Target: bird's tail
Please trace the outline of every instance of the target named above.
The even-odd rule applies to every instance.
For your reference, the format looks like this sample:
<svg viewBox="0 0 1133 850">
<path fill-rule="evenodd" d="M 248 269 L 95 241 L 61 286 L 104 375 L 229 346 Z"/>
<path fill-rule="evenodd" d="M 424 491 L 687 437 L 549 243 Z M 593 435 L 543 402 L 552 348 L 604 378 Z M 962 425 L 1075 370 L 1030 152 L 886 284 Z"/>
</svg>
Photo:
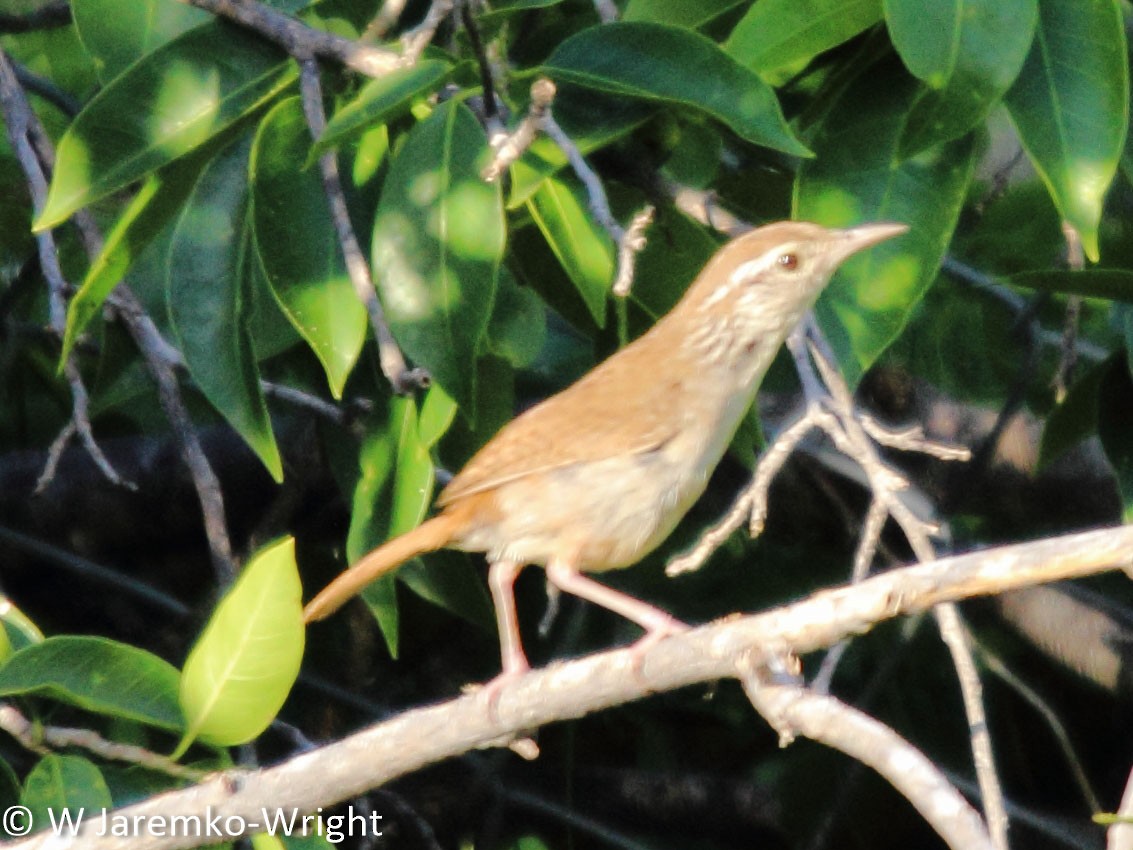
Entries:
<svg viewBox="0 0 1133 850">
<path fill-rule="evenodd" d="M 395 569 L 406 561 L 420 554 L 442 548 L 452 542 L 459 520 L 451 513 L 446 512 L 428 520 L 416 528 L 391 540 L 368 553 L 361 560 L 338 576 L 305 606 L 303 613 L 305 623 L 321 620 L 331 615 L 371 582 Z"/>
</svg>

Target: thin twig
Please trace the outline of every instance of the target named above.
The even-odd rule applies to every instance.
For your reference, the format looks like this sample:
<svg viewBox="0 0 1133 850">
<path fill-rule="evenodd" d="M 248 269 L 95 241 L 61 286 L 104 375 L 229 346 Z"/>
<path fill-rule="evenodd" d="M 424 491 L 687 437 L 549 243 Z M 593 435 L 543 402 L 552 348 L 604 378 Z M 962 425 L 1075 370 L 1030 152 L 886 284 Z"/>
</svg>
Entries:
<svg viewBox="0 0 1133 850">
<path fill-rule="evenodd" d="M 37 122 L 18 80 L 15 69 L 6 52 L 0 49 L 0 111 L 4 116 L 10 142 L 24 173 L 35 211 L 41 211 L 46 203 L 49 177 L 34 148 L 31 127 Z M 71 355 L 63 363 L 63 371 L 71 392 L 72 408 L 70 420 L 53 443 L 44 471 L 36 485 L 36 493 L 42 492 L 51 482 L 61 454 L 73 436 L 77 436 L 88 454 L 107 480 L 117 485 L 133 488 L 114 468 L 95 441 L 89 415 L 89 396 L 79 369 Z M 64 277 L 52 231 L 46 229 L 35 236 L 40 267 L 48 288 L 49 321 L 52 330 L 59 339 L 63 338 L 66 322 L 66 293 L 72 289 Z"/>
<path fill-rule="evenodd" d="M 281 46 L 290 54 L 298 58 L 317 56 L 334 60 L 354 70 L 371 77 L 379 77 L 407 64 L 412 64 L 394 52 L 340 36 L 314 29 L 289 16 L 253 0 L 178 0 L 183 3 L 200 8 L 250 29 Z"/>
<path fill-rule="evenodd" d="M 498 179 L 530 146 L 542 128 L 545 117 L 549 112 L 556 90 L 554 83 L 549 79 L 540 77 L 532 85 L 530 91 L 530 102 L 527 113 L 510 135 L 503 132 L 490 133 L 489 142 L 494 152 L 493 160 L 481 171 L 481 176 L 487 183 Z"/>
<path fill-rule="evenodd" d="M 1061 353 L 1053 384 L 1056 402 L 1060 403 L 1064 400 L 1075 369 L 1077 358 L 1077 342 L 1083 302 L 1082 296 L 1072 295 L 1067 298 L 1067 303 L 1061 342 Z M 1085 265 L 1085 258 L 1081 237 L 1076 228 L 1067 221 L 1062 221 L 1062 230 L 1067 250 L 1067 268 L 1072 271 L 1081 271 Z"/>
<path fill-rule="evenodd" d="M 552 104 L 556 91 L 553 81 L 540 77 L 531 87 L 531 102 L 527 114 L 512 134 L 493 133 L 489 139 L 496 156 L 482 172 L 482 178 L 490 182 L 498 178 L 533 142 L 541 131 L 558 146 L 586 190 L 590 212 L 595 221 L 605 230 L 616 246 L 617 269 L 612 288 L 614 295 L 623 298 L 629 295 L 632 284 L 636 258 L 646 245 L 644 232 L 653 219 L 654 209 L 649 204 L 633 216 L 629 228 L 623 228 L 613 215 L 601 179 L 586 161 L 582 153 L 553 117 Z"/>
<path fill-rule="evenodd" d="M 613 0 L 593 0 L 594 7 L 602 23 L 609 23 L 617 21 L 619 17 L 618 9 Z"/>
<path fill-rule="evenodd" d="M 236 576 L 225 518 L 223 500 L 218 481 L 208 461 L 180 395 L 174 368 L 183 361 L 179 352 L 166 342 L 127 285 L 122 282 L 109 297 L 108 304 L 123 322 L 137 345 L 157 386 L 160 403 L 172 427 L 200 500 L 214 568 L 221 583 L 230 583 Z M 12 108 L 16 117 L 8 119 L 8 128 L 21 127 L 20 138 L 30 143 L 35 155 L 21 160 L 34 163 L 45 192 L 49 173 L 54 165 L 54 151 L 49 138 L 18 87 L 11 84 L 14 78 L 5 53 L 0 52 L 0 95 L 3 99 L 5 112 Z M 100 254 L 103 239 L 88 211 L 80 210 L 74 215 L 73 220 L 85 250 L 92 260 Z M 74 420 L 76 432 L 89 452 L 94 437 L 80 419 Z M 41 262 L 46 259 L 45 271 L 58 264 L 53 249 L 48 256 L 41 251 Z M 65 372 L 74 389 L 77 367 L 65 365 Z M 79 411 L 85 412 L 85 391 Z"/>
<path fill-rule="evenodd" d="M 329 151 L 318 157 L 324 191 L 349 276 L 356 295 L 365 307 L 377 342 L 381 369 L 396 393 L 403 394 L 427 383 L 429 374 L 423 369 L 409 369 L 404 357 L 391 332 L 378 296 L 368 264 L 363 254 L 352 224 L 342 186 L 335 152 Z M 325 130 L 326 120 L 322 102 L 322 93 L 317 60 L 310 57 L 300 60 L 300 84 L 304 115 L 313 139 L 318 139 Z"/>
<path fill-rule="evenodd" d="M 191 608 L 172 595 L 144 581 L 65 550 L 48 542 L 0 525 L 0 540 L 9 546 L 24 551 L 83 577 L 106 584 L 114 588 L 117 594 L 133 596 L 169 615 L 179 618 L 187 618 L 193 613 Z"/>
<path fill-rule="evenodd" d="M 138 746 L 110 741 L 91 730 L 76 728 L 38 725 L 30 721 L 12 705 L 0 702 L 0 727 L 27 749 L 38 754 L 44 754 L 53 750 L 72 748 L 83 749 L 103 759 L 128 763 L 177 778 L 192 781 L 201 781 L 209 772 L 184 766 L 172 761 L 166 757 Z"/>
<path fill-rule="evenodd" d="M 377 42 L 384 38 L 387 34 L 397 23 L 406 5 L 406 0 L 385 0 L 376 16 L 366 28 L 361 37 L 362 42 Z"/>
<path fill-rule="evenodd" d="M 419 25 L 406 33 L 401 38 L 403 53 L 402 63 L 410 65 L 414 64 L 434 37 L 439 26 L 451 14 L 457 0 L 432 0 L 425 17 Z"/>
</svg>

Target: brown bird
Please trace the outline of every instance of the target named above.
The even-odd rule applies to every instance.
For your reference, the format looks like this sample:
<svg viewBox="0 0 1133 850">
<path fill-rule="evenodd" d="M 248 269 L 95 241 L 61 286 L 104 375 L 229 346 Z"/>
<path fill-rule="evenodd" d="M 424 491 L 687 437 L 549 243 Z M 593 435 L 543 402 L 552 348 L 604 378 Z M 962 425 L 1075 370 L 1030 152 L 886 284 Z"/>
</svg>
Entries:
<svg viewBox="0 0 1133 850">
<path fill-rule="evenodd" d="M 369 583 L 419 554 L 446 547 L 486 553 L 500 635 L 503 679 L 529 669 L 517 626 L 512 584 L 524 564 L 541 564 L 553 586 L 620 614 L 646 629 L 639 648 L 685 627 L 667 613 L 582 575 L 633 565 L 662 542 L 704 490 L 710 474 L 728 446 L 777 351 L 846 257 L 907 230 L 904 224 L 877 223 L 839 231 L 804 222 L 780 222 L 758 228 L 720 247 L 678 304 L 651 329 L 564 390 L 523 413 L 494 436 L 445 487 L 436 501 L 441 513 L 372 551 L 320 592 L 304 609 L 305 622 L 324 619 Z"/>
</svg>

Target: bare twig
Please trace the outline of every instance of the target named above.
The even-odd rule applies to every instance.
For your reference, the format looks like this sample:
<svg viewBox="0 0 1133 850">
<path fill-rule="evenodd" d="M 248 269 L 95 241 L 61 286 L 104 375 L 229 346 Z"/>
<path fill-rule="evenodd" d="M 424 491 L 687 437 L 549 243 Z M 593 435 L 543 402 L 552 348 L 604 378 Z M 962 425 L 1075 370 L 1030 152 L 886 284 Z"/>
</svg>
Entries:
<svg viewBox="0 0 1133 850">
<path fill-rule="evenodd" d="M 178 0 L 205 10 L 251 29 L 282 47 L 289 53 L 298 58 L 317 56 L 334 60 L 354 70 L 371 77 L 379 77 L 407 64 L 412 64 L 394 52 L 312 28 L 289 16 L 253 0 Z"/>
<path fill-rule="evenodd" d="M 161 755 L 137 746 L 110 741 L 95 732 L 86 729 L 54 726 L 43 726 L 31 722 L 12 705 L 0 703 L 0 727 L 27 749 L 38 754 L 44 754 L 54 749 L 81 748 L 103 759 L 128 763 L 181 779 L 200 781 L 208 772 L 180 765 Z"/>
<path fill-rule="evenodd" d="M 403 35 L 401 39 L 403 51 L 403 64 L 414 64 L 433 38 L 440 25 L 451 13 L 456 4 L 456 0 L 432 0 L 425 17 L 419 25 Z"/>
<path fill-rule="evenodd" d="M 361 37 L 362 41 L 371 42 L 381 41 L 397 23 L 406 5 L 406 0 L 385 0 L 382 5 L 377 15 L 366 28 Z"/>
<path fill-rule="evenodd" d="M 390 330 L 365 258 L 358 241 L 351 221 L 339 174 L 337 156 L 332 150 L 318 157 L 324 190 L 347 270 L 356 295 L 365 307 L 378 345 L 379 361 L 384 374 L 396 393 L 405 393 L 427 382 L 428 376 L 424 369 L 409 369 L 403 356 Z M 304 114 L 312 137 L 317 140 L 324 132 L 326 125 L 317 61 L 311 56 L 300 61 L 301 75 L 300 80 Z"/>
<path fill-rule="evenodd" d="M 127 818 L 208 812 L 222 823 L 231 817 L 234 825 L 256 823 L 263 808 L 308 811 L 344 800 L 441 759 L 510 741 L 518 732 L 597 711 L 654 693 L 736 675 L 739 659 L 754 669 L 786 651 L 802 655 L 864 631 L 879 622 L 970 596 L 1081 576 L 1133 564 L 1133 527 L 1124 526 L 987 550 L 886 572 L 859 584 L 832 589 L 768 612 L 714 623 L 660 641 L 643 656 L 626 647 L 532 671 L 499 688 L 495 713 L 487 711 L 485 693 L 474 693 L 437 705 L 411 710 L 333 744 L 297 756 L 268 769 L 220 774 L 192 787 L 154 796 L 113 813 Z M 125 837 L 97 833 L 97 822 L 73 836 L 55 835 L 48 831 L 8 845 L 13 848 L 67 848 L 89 850 L 165 850 L 199 846 L 208 836 L 135 834 Z"/>
<path fill-rule="evenodd" d="M 981 818 L 959 792 L 927 757 L 889 727 L 832 697 L 819 694 L 801 687 L 764 682 L 746 659 L 740 659 L 739 679 L 752 705 L 779 733 L 782 741 L 789 743 L 797 733 L 841 751 L 878 772 L 905 796 L 953 850 L 990 850 L 993 846 Z"/>
<path fill-rule="evenodd" d="M 15 69 L 6 52 L 0 49 L 0 111 L 4 116 L 10 142 L 24 173 L 35 211 L 42 210 L 47 201 L 48 175 L 34 148 L 31 128 L 37 122 L 19 83 Z M 105 477 L 114 484 L 132 488 L 132 484 L 118 474 L 95 441 L 89 415 L 89 398 L 81 373 L 70 355 L 63 364 L 63 371 L 71 391 L 72 405 L 71 418 L 52 445 L 47 463 L 36 487 L 36 492 L 42 492 L 52 480 L 60 456 L 71 439 L 77 436 L 90 457 Z M 50 323 L 53 332 L 61 339 L 66 325 L 66 294 L 71 288 L 65 279 L 59 260 L 53 233 L 48 230 L 35 234 L 40 267 L 47 285 Z"/>
<path fill-rule="evenodd" d="M 546 134 L 560 149 L 587 192 L 588 204 L 592 217 L 607 233 L 615 244 L 617 255 L 617 269 L 612 289 L 616 296 L 624 298 L 629 294 L 632 284 L 636 256 L 646 245 L 644 232 L 652 221 L 655 209 L 648 205 L 634 215 L 629 228 L 623 228 L 613 215 L 601 180 L 587 162 L 579 149 L 556 121 L 551 110 L 556 90 L 553 81 L 541 77 L 532 85 L 530 106 L 527 114 L 512 134 L 494 133 L 490 140 L 495 153 L 492 161 L 482 172 L 483 179 L 490 181 L 497 179 L 529 147 L 540 131 Z"/>
<path fill-rule="evenodd" d="M 480 174 L 485 181 L 491 182 L 499 178 L 528 148 L 542 129 L 544 120 L 550 109 L 556 90 L 553 82 L 546 78 L 538 78 L 532 85 L 530 91 L 531 100 L 527 113 L 511 135 L 501 131 L 490 134 L 489 141 L 495 156 Z"/>
<path fill-rule="evenodd" d="M 1053 382 L 1056 402 L 1061 403 L 1065 398 L 1077 361 L 1077 343 L 1083 300 L 1081 296 L 1072 295 L 1067 298 L 1067 303 L 1061 342 L 1061 355 Z M 1085 265 L 1085 258 L 1081 237 L 1076 228 L 1067 221 L 1063 221 L 1062 228 L 1067 250 L 1067 267 L 1072 271 L 1081 271 Z"/>
<path fill-rule="evenodd" d="M 176 436 L 199 497 L 214 567 L 221 582 L 228 583 L 236 576 L 218 480 L 210 466 L 182 401 L 174 370 L 183 360 L 179 352 L 166 342 L 129 288 L 123 282 L 110 296 L 108 304 L 123 322 L 137 345 L 158 388 L 159 399 Z M 6 119 L 11 133 L 14 127 L 22 128 L 19 137 L 34 150 L 34 156 L 23 155 L 22 160 L 38 170 L 39 191 L 45 192 L 49 173 L 54 165 L 54 152 L 49 138 L 18 88 L 10 82 L 15 79 L 5 54 L 0 53 L 0 94 L 3 98 L 5 111 L 12 109 L 15 117 Z M 92 259 L 98 255 L 102 246 L 102 238 L 91 216 L 86 211 L 79 211 L 72 217 L 85 250 Z M 88 422 L 85 427 L 80 416 L 73 421 L 76 431 L 89 453 L 93 441 Z M 46 275 L 57 262 L 53 245 L 50 252 L 40 251 Z M 74 391 L 77 366 L 65 364 L 65 373 Z M 53 322 L 65 321 L 65 305 L 61 306 L 63 319 L 56 318 L 59 306 L 52 306 Z M 85 389 L 76 408 L 83 414 L 86 408 Z M 62 292 L 59 281 L 52 285 Z"/>
<path fill-rule="evenodd" d="M 600 19 L 604 23 L 609 23 L 617 21 L 619 16 L 618 10 L 613 0 L 593 0 L 595 9 Z"/>
</svg>

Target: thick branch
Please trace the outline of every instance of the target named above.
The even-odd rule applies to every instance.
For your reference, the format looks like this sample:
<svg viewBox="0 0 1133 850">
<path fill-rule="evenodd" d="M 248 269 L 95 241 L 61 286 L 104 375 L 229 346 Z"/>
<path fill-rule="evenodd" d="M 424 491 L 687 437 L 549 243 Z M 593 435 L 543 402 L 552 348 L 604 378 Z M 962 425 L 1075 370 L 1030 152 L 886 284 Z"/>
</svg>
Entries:
<svg viewBox="0 0 1133 850">
<path fill-rule="evenodd" d="M 998 548 L 891 571 L 858 584 L 825 591 L 799 602 L 761 614 L 714 623 L 662 641 L 649 651 L 631 676 L 639 660 L 630 648 L 611 651 L 533 671 L 499 690 L 496 712 L 489 711 L 484 693 L 473 693 L 442 704 L 414 710 L 271 768 L 247 773 L 225 774 L 187 789 L 162 794 L 121 810 L 128 818 L 197 814 L 262 823 L 265 810 L 298 808 L 306 812 L 350 798 L 431 763 L 478 748 L 502 745 L 524 730 L 580 716 L 658 692 L 735 675 L 740 657 L 755 666 L 782 652 L 808 653 L 869 629 L 878 622 L 972 596 L 1087 575 L 1133 563 L 1133 527 L 1118 527 Z M 127 838 L 94 834 L 96 822 L 73 839 L 42 832 L 11 847 L 159 850 L 198 846 L 210 837 L 133 835 Z"/>
</svg>

